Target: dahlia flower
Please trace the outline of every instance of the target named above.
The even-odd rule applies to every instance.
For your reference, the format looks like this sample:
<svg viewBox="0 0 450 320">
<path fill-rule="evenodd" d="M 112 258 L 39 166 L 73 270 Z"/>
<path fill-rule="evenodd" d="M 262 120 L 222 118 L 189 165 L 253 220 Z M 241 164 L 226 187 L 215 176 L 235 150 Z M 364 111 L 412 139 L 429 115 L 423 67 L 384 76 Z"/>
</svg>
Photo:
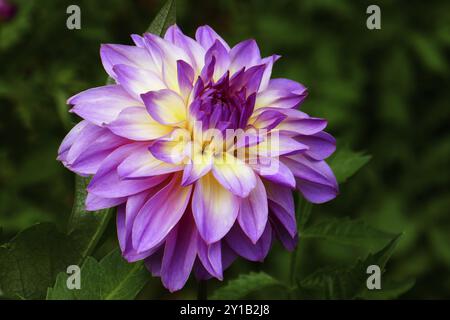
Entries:
<svg viewBox="0 0 450 320">
<path fill-rule="evenodd" d="M 87 188 L 86 209 L 95 210 L 117 206 L 117 232 L 123 257 L 131 262 L 142 260 L 154 276 L 160 276 L 165 287 L 172 291 L 182 289 L 192 270 L 198 279 L 223 278 L 223 272 L 237 256 L 253 261 L 263 261 L 276 237 L 289 251 L 294 248 L 298 239 L 292 190 L 298 189 L 308 201 L 319 204 L 334 198 L 338 191 L 336 179 L 324 159 L 335 151 L 335 138 L 322 131 L 328 124 L 325 120 L 311 117 L 296 108 L 307 96 L 307 89 L 299 83 L 286 79 L 271 79 L 272 68 L 279 55 L 262 58 L 255 40 L 242 41 L 232 48 L 209 26 L 198 27 L 194 41 L 173 24 L 163 38 L 147 33 L 142 36 L 131 35 L 134 45 L 105 44 L 101 46 L 100 53 L 104 68 L 115 84 L 88 89 L 70 98 L 71 111 L 84 119 L 71 130 L 60 146 L 58 159 L 69 169 L 82 176 L 93 176 Z"/>
</svg>

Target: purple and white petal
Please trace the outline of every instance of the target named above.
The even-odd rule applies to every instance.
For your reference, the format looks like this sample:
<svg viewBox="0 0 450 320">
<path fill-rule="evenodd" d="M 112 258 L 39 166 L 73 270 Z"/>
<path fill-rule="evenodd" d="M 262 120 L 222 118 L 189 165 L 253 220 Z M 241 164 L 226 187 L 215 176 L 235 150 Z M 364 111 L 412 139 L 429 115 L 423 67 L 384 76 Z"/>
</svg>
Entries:
<svg viewBox="0 0 450 320">
<path fill-rule="evenodd" d="M 117 228 L 119 243 L 123 256 L 127 261 L 132 262 L 138 261 L 150 256 L 161 247 L 162 242 L 156 246 L 139 254 L 133 246 L 132 241 L 132 233 L 134 221 L 138 213 L 147 200 L 158 192 L 159 188 L 155 187 L 145 191 L 129 197 L 125 207 L 119 207 L 117 214 Z"/>
<path fill-rule="evenodd" d="M 161 269 L 161 278 L 164 285 L 167 288 L 172 292 L 181 289 L 187 281 L 191 272 L 197 253 L 198 232 L 195 226 L 191 213 L 187 212 L 183 217 L 179 224 L 171 231 L 166 240 Z"/>
<path fill-rule="evenodd" d="M 89 122 L 85 120 L 83 120 L 74 126 L 64 138 L 58 150 L 58 155 L 57 160 L 62 161 L 64 165 L 65 164 L 67 163 L 67 154 L 70 149 L 75 141 L 76 141 L 81 132 L 83 131 L 85 127 L 90 126 Z"/>
<path fill-rule="evenodd" d="M 142 147 L 134 152 L 130 155 L 118 166 L 117 171 L 120 178 L 125 179 L 131 179 L 148 177 L 166 174 L 171 173 L 182 170 L 184 168 L 179 165 L 174 165 L 170 163 L 164 162 L 157 159 L 153 156 L 149 150 L 147 145 L 143 145 Z"/>
<path fill-rule="evenodd" d="M 212 168 L 212 172 L 221 185 L 235 195 L 244 198 L 248 196 L 251 191 L 255 188 L 257 182 L 255 174 L 251 168 L 251 167 L 239 159 L 225 153 L 223 159 L 216 159 Z"/>
<path fill-rule="evenodd" d="M 296 140 L 308 146 L 308 149 L 305 154 L 316 160 L 323 160 L 327 158 L 335 151 L 336 147 L 336 141 L 334 137 L 329 134 L 325 132 L 320 132 L 313 135 L 305 136 L 307 135 L 302 135 L 296 136 Z"/>
<path fill-rule="evenodd" d="M 266 89 L 258 93 L 256 101 L 255 110 L 263 107 L 286 108 L 292 108 L 298 105 L 306 98 L 307 94 L 307 90 L 304 86 L 297 82 L 291 80 L 285 79 L 271 79 L 268 84 Z"/>
<path fill-rule="evenodd" d="M 273 55 L 268 57 L 261 59 L 261 64 L 265 64 L 266 65 L 259 89 L 261 91 L 265 90 L 267 87 L 269 83 L 272 72 L 272 70 L 274 63 L 282 56 L 277 55 Z"/>
<path fill-rule="evenodd" d="M 127 197 L 113 198 L 105 198 L 94 195 L 96 194 L 88 193 L 88 194 L 86 198 L 86 204 L 85 209 L 88 211 L 95 211 L 113 207 L 117 206 L 127 201 Z"/>
<path fill-rule="evenodd" d="M 162 137 L 170 133 L 173 129 L 172 127 L 159 123 L 152 118 L 144 107 L 131 107 L 123 110 L 114 121 L 113 121 L 107 126 L 111 131 L 117 135 L 131 140 L 140 141 L 148 141 Z"/>
<path fill-rule="evenodd" d="M 262 262 L 267 255 L 270 249 L 272 242 L 272 228 L 268 222 L 264 231 L 259 240 L 254 244 L 245 234 L 240 227 L 239 224 L 235 224 L 225 238 L 227 243 L 233 251 L 235 251 L 239 255 L 244 258 L 251 261 L 258 261 Z"/>
<path fill-rule="evenodd" d="M 180 94 L 186 104 L 188 102 L 190 95 L 193 89 L 193 86 L 195 74 L 194 71 L 190 65 L 182 60 L 178 60 L 177 63 L 177 67 L 178 85 L 180 90 Z"/>
<path fill-rule="evenodd" d="M 182 185 L 188 185 L 193 183 L 208 173 L 212 168 L 213 162 L 213 158 L 211 154 L 206 152 L 199 152 L 194 155 L 188 163 L 184 166 L 182 181 Z"/>
<path fill-rule="evenodd" d="M 294 189 L 296 185 L 295 177 L 289 168 L 285 164 L 275 157 L 273 158 L 266 158 L 250 159 L 250 166 L 262 177 L 281 186 L 282 186 Z"/>
<path fill-rule="evenodd" d="M 147 50 L 134 46 L 123 45 L 115 44 L 102 44 L 100 50 L 100 54 L 103 66 L 105 70 L 108 74 L 112 78 L 117 80 L 117 74 L 114 70 L 114 66 L 119 65 L 125 65 L 140 69 L 149 70 L 155 72 L 157 71 L 156 65 L 154 64 L 152 59 Z"/>
<path fill-rule="evenodd" d="M 222 245 L 220 241 L 214 243 L 208 244 L 200 237 L 198 237 L 198 242 L 197 246 L 198 250 L 198 256 L 203 266 L 208 273 L 221 281 L 223 279 L 222 256 L 222 251 L 221 249 Z"/>
<path fill-rule="evenodd" d="M 158 250 L 151 255 L 146 258 L 145 261 L 145 265 L 147 269 L 154 277 L 160 277 L 161 275 L 161 270 L 164 251 L 164 246 L 161 246 Z"/>
<path fill-rule="evenodd" d="M 222 239 L 232 227 L 237 217 L 239 208 L 239 198 L 235 196 L 221 185 L 210 172 L 196 182 L 192 199 L 192 210 L 197 227 L 202 238 L 209 244 L 216 242 Z"/>
<path fill-rule="evenodd" d="M 249 151 L 252 157 L 257 156 L 261 158 L 273 158 L 278 157 L 284 155 L 289 155 L 294 154 L 301 153 L 308 150 L 308 146 L 298 141 L 292 137 L 288 135 L 283 134 L 279 134 L 279 132 L 273 131 L 262 142 L 257 145 L 249 147 Z"/>
<path fill-rule="evenodd" d="M 256 65 L 261 63 L 261 57 L 259 49 L 257 44 L 255 40 L 251 39 L 239 43 L 230 50 L 230 60 L 231 58 L 230 67 L 230 72 L 234 73 L 244 67 L 249 68 Z"/>
<path fill-rule="evenodd" d="M 293 155 L 282 160 L 291 170 L 297 179 L 297 188 L 300 190 L 307 200 L 313 203 L 323 203 L 335 198 L 339 192 L 339 191 L 336 179 L 330 168 L 325 161 L 317 161 L 305 155 Z"/>
<path fill-rule="evenodd" d="M 248 197 L 241 200 L 238 217 L 238 221 L 243 231 L 253 243 L 256 243 L 259 239 L 264 231 L 267 223 L 268 215 L 268 202 L 265 188 L 260 178 L 256 177 L 257 183 L 255 188 L 250 193 Z"/>
<path fill-rule="evenodd" d="M 153 248 L 160 243 L 177 224 L 185 211 L 188 205 L 192 189 L 191 185 L 183 188 L 180 184 L 181 180 L 178 174 L 174 174 L 170 182 L 163 188 L 146 202 L 140 210 L 133 224 L 133 231 L 132 235 L 133 247 L 140 253 Z"/>
<path fill-rule="evenodd" d="M 160 77 L 154 72 L 148 70 L 135 68 L 127 65 L 120 64 L 114 66 L 113 69 L 117 76 L 117 82 L 133 97 L 138 100 L 142 100 L 141 99 L 140 95 L 147 92 L 161 90 L 167 88 L 167 86 Z"/>
<path fill-rule="evenodd" d="M 183 51 L 187 53 L 189 57 L 192 64 L 193 69 L 199 71 L 202 67 L 204 63 L 205 49 L 201 45 L 191 38 L 183 34 L 183 32 L 175 25 L 171 25 L 173 26 L 169 27 L 165 34 L 164 39 L 167 40 L 183 50 Z"/>
<path fill-rule="evenodd" d="M 68 148 L 59 157 L 65 166 L 77 173 L 83 175 L 91 175 L 96 173 L 104 159 L 117 148 L 125 144 L 129 143 L 129 141 L 115 135 L 106 129 L 89 124 L 77 126 L 72 130 L 76 130 L 76 139 L 73 139 L 75 133 L 64 142 L 64 148 L 70 147 Z M 69 142 L 73 144 L 69 147 Z"/>
<path fill-rule="evenodd" d="M 105 86 L 89 89 L 78 94 L 68 99 L 68 103 L 75 106 L 70 111 L 96 125 L 102 126 L 102 125 L 107 124 L 114 120 L 123 109 L 133 106 L 141 106 L 143 105 L 142 101 L 135 99 L 131 96 L 119 85 L 109 85 Z"/>
<path fill-rule="evenodd" d="M 135 45 L 140 48 L 145 48 L 145 44 L 144 39 L 142 36 L 135 34 L 131 34 L 130 36 L 132 39 Z"/>
<path fill-rule="evenodd" d="M 278 110 L 274 109 L 269 109 L 271 110 L 266 110 L 262 112 L 256 117 L 252 123 L 252 124 L 255 128 L 262 129 L 271 130 L 276 127 L 284 120 L 288 117 L 286 115 Z"/>
<path fill-rule="evenodd" d="M 161 73 L 159 74 L 168 88 L 177 92 L 179 92 L 177 77 L 177 61 L 182 60 L 193 66 L 194 64 L 188 53 L 184 52 L 181 48 L 168 41 L 150 33 L 146 33 L 144 36 L 147 49 L 157 62 L 161 69 Z"/>
<path fill-rule="evenodd" d="M 198 28 L 196 32 L 195 39 L 196 37 L 197 42 L 199 42 L 204 49 L 207 50 L 213 45 L 216 40 L 220 41 L 222 45 L 226 48 L 227 51 L 231 51 L 229 46 L 224 39 L 223 39 L 210 27 L 206 25 Z"/>
<path fill-rule="evenodd" d="M 230 58 L 227 50 L 219 40 L 216 40 L 212 46 L 208 50 L 205 55 L 205 65 L 210 65 L 212 62 L 213 57 L 214 59 L 214 72 L 212 78 L 217 81 L 227 72 L 230 66 Z"/>
<path fill-rule="evenodd" d="M 293 251 L 295 248 L 298 242 L 298 233 L 296 233 L 292 236 L 291 234 L 285 227 L 278 219 L 278 217 L 271 214 L 269 218 L 272 228 L 274 231 L 275 235 L 277 238 L 288 251 Z"/>
<path fill-rule="evenodd" d="M 171 90 L 165 89 L 166 90 L 155 91 L 146 93 L 141 95 L 148 112 L 151 116 L 154 119 L 161 124 L 172 125 L 178 124 L 186 120 L 186 106 L 184 100 L 178 94 Z"/>
<path fill-rule="evenodd" d="M 87 190 L 100 197 L 113 198 L 123 197 L 135 194 L 141 192 L 161 183 L 166 177 L 163 175 L 141 179 L 127 180 L 121 180 L 117 172 L 117 166 L 131 153 L 142 147 L 142 145 L 138 143 L 131 143 L 118 148 L 105 159 L 87 187 Z"/>
</svg>

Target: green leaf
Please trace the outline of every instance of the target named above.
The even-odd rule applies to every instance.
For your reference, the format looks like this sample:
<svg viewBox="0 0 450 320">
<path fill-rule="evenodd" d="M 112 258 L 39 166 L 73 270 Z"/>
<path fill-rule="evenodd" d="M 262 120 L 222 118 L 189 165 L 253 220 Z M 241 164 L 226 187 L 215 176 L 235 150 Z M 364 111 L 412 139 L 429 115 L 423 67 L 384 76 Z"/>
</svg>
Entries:
<svg viewBox="0 0 450 320">
<path fill-rule="evenodd" d="M 237 279 L 231 280 L 224 286 L 216 290 L 211 298 L 213 299 L 222 300 L 230 299 L 231 300 L 242 299 L 249 295 L 250 293 L 265 289 L 269 287 L 278 286 L 284 286 L 283 284 L 274 278 L 267 274 L 263 272 L 256 273 L 252 272 L 245 275 L 240 275 Z"/>
<path fill-rule="evenodd" d="M 362 264 L 365 265 L 372 265 L 376 264 L 379 265 L 382 270 L 384 270 L 386 264 L 396 247 L 402 234 L 402 233 L 395 235 L 389 243 L 382 249 L 376 253 L 374 254 L 369 254 L 369 255 Z"/>
<path fill-rule="evenodd" d="M 0 289 L 5 295 L 13 298 L 30 299 L 41 299 L 45 297 L 47 288 L 53 284 L 56 276 L 59 272 L 64 271 L 70 265 L 76 264 L 79 259 L 79 255 L 76 242 L 65 234 L 58 231 L 54 225 L 47 223 L 35 225 L 21 232 L 10 242 L 0 247 Z"/>
<path fill-rule="evenodd" d="M 81 252 L 79 264 L 81 264 L 85 258 L 91 254 L 101 237 L 112 216 L 114 209 L 106 209 L 93 212 L 84 210 L 87 193 L 86 189 L 90 179 L 84 177 L 76 176 L 75 181 L 76 185 L 75 190 L 75 197 L 71 215 L 68 224 L 68 234 L 78 243 L 80 253 Z"/>
<path fill-rule="evenodd" d="M 435 257 L 449 267 L 450 267 L 450 246 L 448 234 L 448 230 L 444 227 L 443 228 L 433 227 L 429 232 L 429 236 L 431 244 L 431 248 L 433 249 Z"/>
<path fill-rule="evenodd" d="M 371 155 L 365 155 L 361 153 L 351 151 L 350 149 L 344 147 L 339 149 L 330 159 L 329 164 L 333 171 L 339 183 L 343 183 L 365 165 L 366 165 L 371 158 Z"/>
<path fill-rule="evenodd" d="M 310 218 L 312 210 L 312 204 L 303 197 L 301 195 L 299 191 L 295 191 L 294 194 L 294 199 L 296 211 L 296 219 L 298 222 L 298 229 L 300 232 L 304 229 Z"/>
<path fill-rule="evenodd" d="M 386 246 L 375 254 L 371 254 L 364 260 L 358 260 L 352 267 L 340 267 L 336 268 L 328 267 L 320 269 L 300 281 L 299 286 L 300 291 L 306 290 L 311 291 L 317 294 L 319 298 L 334 299 L 353 299 L 360 295 L 366 288 L 366 281 L 368 277 L 367 271 L 367 267 L 371 265 L 378 265 L 383 273 L 384 272 L 386 263 L 392 254 L 397 244 L 401 234 L 394 237 Z"/>
<path fill-rule="evenodd" d="M 147 32 L 152 33 L 159 36 L 162 36 L 168 28 L 176 22 L 176 0 L 168 0 L 156 16 L 147 30 Z"/>
<path fill-rule="evenodd" d="M 384 279 L 383 277 L 380 290 L 371 290 L 365 289 L 358 295 L 358 299 L 359 298 L 370 300 L 379 300 L 394 299 L 398 298 L 404 294 L 408 291 L 413 287 L 415 283 L 415 279 L 411 278 L 406 279 L 401 281 L 398 281 L 390 279 Z"/>
<path fill-rule="evenodd" d="M 447 64 L 444 53 L 445 51 L 441 48 L 438 45 L 435 41 L 430 40 L 428 36 L 420 34 L 413 34 L 409 36 L 410 42 L 415 50 L 418 56 L 422 61 L 424 65 L 432 71 L 440 73 L 445 73 L 447 69 Z"/>
<path fill-rule="evenodd" d="M 48 289 L 47 296 L 47 300 L 130 300 L 135 298 L 145 285 L 149 278 L 149 274 L 142 261 L 134 263 L 129 263 L 122 258 L 118 248 L 106 256 L 98 263 L 93 257 L 88 257 L 82 267 L 80 273 L 81 285 L 81 289 L 68 289 L 67 284 L 68 274 L 63 272 L 58 275 L 55 286 Z"/>
<path fill-rule="evenodd" d="M 339 219 L 335 218 L 322 221 L 314 225 L 307 228 L 301 233 L 301 237 L 306 238 L 320 238 L 346 245 L 350 245 L 366 247 L 372 249 L 377 249 L 384 245 L 395 236 L 393 234 L 382 231 L 367 224 L 361 220 L 352 220 L 348 218 L 341 218 Z"/>
</svg>

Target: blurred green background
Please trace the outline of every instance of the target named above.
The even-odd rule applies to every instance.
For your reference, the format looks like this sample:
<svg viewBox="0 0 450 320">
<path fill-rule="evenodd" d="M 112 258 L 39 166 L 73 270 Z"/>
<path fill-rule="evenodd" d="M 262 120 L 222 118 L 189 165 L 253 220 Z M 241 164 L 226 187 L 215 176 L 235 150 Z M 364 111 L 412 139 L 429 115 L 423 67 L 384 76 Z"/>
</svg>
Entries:
<svg viewBox="0 0 450 320">
<path fill-rule="evenodd" d="M 392 278 L 416 278 L 416 284 L 402 298 L 450 298 L 450 130 L 449 50 L 450 44 L 450 1 L 365 1 L 299 0 L 295 1 L 177 0 L 177 24 L 189 35 L 193 35 L 197 26 L 207 24 L 213 27 L 232 45 L 246 38 L 256 38 L 264 56 L 274 53 L 282 55 L 274 70 L 274 76 L 298 80 L 309 88 L 310 96 L 302 107 L 307 113 L 329 119 L 328 131 L 338 138 L 338 149 L 346 147 L 372 155 L 372 161 L 341 187 L 341 195 L 329 204 L 313 207 L 313 222 L 328 217 L 361 218 L 385 231 L 405 232 L 387 268 Z M 103 85 L 106 77 L 100 62 L 99 47 L 101 43 L 131 43 L 129 33 L 143 33 L 163 2 L 155 0 L 84 0 L 9 0 L 17 6 L 17 13 L 12 19 L 0 21 L 0 228 L 0 243 L 8 240 L 21 230 L 37 222 L 52 221 L 64 229 L 73 201 L 74 176 L 55 160 L 58 146 L 64 136 L 77 120 L 68 114 L 67 97 L 90 87 Z M 300 239 L 300 269 L 305 275 L 325 265 L 344 265 L 369 251 L 357 247 L 340 246 L 321 240 Z M 264 264 L 236 262 L 226 274 L 227 280 L 244 271 L 263 270 L 281 279 L 286 279 L 289 256 L 277 243 Z M 139 298 L 193 298 L 196 284 L 191 279 L 185 289 L 171 296 L 162 288 L 159 279 L 152 279 Z M 381 6 L 381 30 L 368 30 L 366 9 L 371 3 Z M 72 3 L 81 7 L 81 30 L 68 30 L 66 9 Z M 96 255 L 101 256 L 116 241 L 112 224 Z"/>
</svg>

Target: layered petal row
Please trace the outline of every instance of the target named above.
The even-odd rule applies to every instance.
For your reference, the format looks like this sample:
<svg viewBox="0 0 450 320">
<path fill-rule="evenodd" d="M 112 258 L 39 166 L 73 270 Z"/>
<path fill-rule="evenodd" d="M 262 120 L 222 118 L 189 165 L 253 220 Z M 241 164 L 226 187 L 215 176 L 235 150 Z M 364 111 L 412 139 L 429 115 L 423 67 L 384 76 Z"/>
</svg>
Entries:
<svg viewBox="0 0 450 320">
<path fill-rule="evenodd" d="M 338 184 L 326 160 L 335 150 L 336 140 L 325 131 L 327 120 L 311 117 L 298 109 L 309 93 L 301 83 L 287 79 L 271 79 L 272 68 L 280 56 L 262 57 L 256 41 L 246 40 L 231 46 L 209 26 L 198 27 L 194 38 L 187 36 L 174 24 L 162 38 L 151 34 L 132 35 L 133 45 L 106 44 L 101 46 L 100 55 L 105 71 L 116 83 L 83 91 L 70 98 L 71 111 L 83 119 L 65 137 L 58 151 L 58 159 L 69 169 L 82 176 L 92 176 L 87 191 L 86 208 L 90 211 L 117 206 L 117 233 L 123 257 L 130 262 L 142 260 L 153 275 L 158 276 L 170 291 L 180 290 L 193 272 L 198 279 L 223 278 L 223 272 L 239 256 L 251 261 L 263 261 L 269 252 L 274 240 L 278 239 L 287 250 L 294 250 L 298 240 L 293 194 L 298 191 L 311 203 L 323 203 L 338 196 Z"/>
</svg>

